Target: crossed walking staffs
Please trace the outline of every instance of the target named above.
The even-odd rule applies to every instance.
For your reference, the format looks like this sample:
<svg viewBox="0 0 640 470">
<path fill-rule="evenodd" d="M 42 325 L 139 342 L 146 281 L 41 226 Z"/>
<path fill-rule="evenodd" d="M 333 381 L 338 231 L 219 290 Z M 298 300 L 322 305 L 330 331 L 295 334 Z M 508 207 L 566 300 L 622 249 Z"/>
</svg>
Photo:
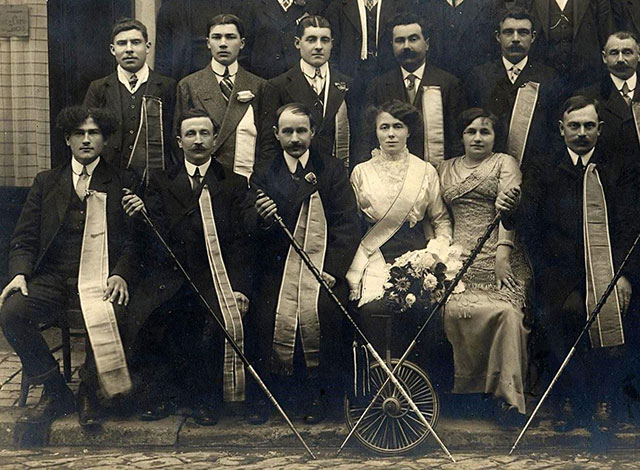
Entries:
<svg viewBox="0 0 640 470">
<path fill-rule="evenodd" d="M 457 462 L 395 375 L 413 350 L 429 322 L 445 303 L 461 279 L 472 264 L 484 245 L 501 221 L 502 215 L 499 211 L 487 227 L 461 268 L 447 288 L 441 299 L 433 305 L 425 321 L 392 371 L 377 352 L 353 318 L 339 300 L 326 282 L 317 268 L 286 226 L 276 211 L 273 218 L 286 235 L 294 249 L 351 324 L 371 355 L 388 377 L 378 390 L 376 394 L 344 440 L 336 454 L 339 454 L 390 381 L 406 400 L 410 408 L 425 427 L 434 437 L 439 445 L 451 461 Z M 228 341 L 249 372 L 280 414 L 312 459 L 317 459 L 281 406 L 226 329 L 221 321 L 214 313 L 212 308 L 200 292 L 190 276 L 148 216 L 144 208 L 141 212 L 144 222 L 148 225 L 159 240 L 167 253 L 185 277 L 191 287 L 212 315 Z M 577 345 L 596 319 L 602 307 L 613 290 L 617 281 L 620 277 L 623 269 L 640 239 L 639 233 L 614 276 L 602 295 L 573 346 L 516 440 L 509 453 L 511 455 L 529 427 L 539 409 L 575 352 Z"/>
</svg>

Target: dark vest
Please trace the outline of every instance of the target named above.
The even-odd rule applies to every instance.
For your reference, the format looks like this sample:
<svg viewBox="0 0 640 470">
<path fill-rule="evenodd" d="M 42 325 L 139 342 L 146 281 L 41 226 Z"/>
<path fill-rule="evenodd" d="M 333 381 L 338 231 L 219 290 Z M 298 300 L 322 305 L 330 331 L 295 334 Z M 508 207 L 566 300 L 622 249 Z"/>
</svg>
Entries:
<svg viewBox="0 0 640 470">
<path fill-rule="evenodd" d="M 376 23 L 377 13 L 378 7 L 377 6 L 369 10 L 365 8 L 366 15 L 367 35 L 367 49 L 369 57 L 370 57 L 377 52 L 376 41 Z"/>
<path fill-rule="evenodd" d="M 549 0 L 550 5 L 549 12 L 549 56 L 551 65 L 557 70 L 562 73 L 568 71 L 571 65 L 570 60 L 572 47 L 573 31 L 572 21 L 574 4 L 573 0 L 568 0 L 564 11 L 561 11 L 555 0 Z"/>
<path fill-rule="evenodd" d="M 122 145 L 121 160 L 118 166 L 120 168 L 125 168 L 135 141 L 140 122 L 140 116 L 142 99 L 148 82 L 141 85 L 139 89 L 133 94 L 120 82 L 119 87 L 122 115 Z"/>
<path fill-rule="evenodd" d="M 86 211 L 86 202 L 80 200 L 76 195 L 72 182 L 70 202 L 62 223 L 47 252 L 47 256 L 42 265 L 42 269 L 46 272 L 60 274 L 67 277 L 77 277 L 78 275 L 81 250 L 84 231 Z"/>
</svg>

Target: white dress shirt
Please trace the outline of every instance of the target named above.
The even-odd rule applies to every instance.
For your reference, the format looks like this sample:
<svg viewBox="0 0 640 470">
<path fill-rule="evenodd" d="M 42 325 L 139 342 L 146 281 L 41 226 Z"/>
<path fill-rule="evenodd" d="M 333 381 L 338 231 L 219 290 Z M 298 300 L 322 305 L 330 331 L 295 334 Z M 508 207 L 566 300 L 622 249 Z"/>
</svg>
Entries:
<svg viewBox="0 0 640 470">
<path fill-rule="evenodd" d="M 131 88 L 129 81 L 133 73 L 126 70 L 119 65 L 117 67 L 117 73 L 119 82 L 123 84 L 131 94 L 134 94 L 142 85 L 148 81 L 150 68 L 146 62 L 141 69 L 137 72 L 135 74 L 138 80 L 135 87 Z"/>
<path fill-rule="evenodd" d="M 187 173 L 190 178 L 189 178 L 192 188 L 194 187 L 194 183 L 193 179 L 196 169 L 199 169 L 200 174 L 203 179 L 211 163 L 211 157 L 206 162 L 200 165 L 196 165 L 191 163 L 185 159 L 184 162 Z"/>
<path fill-rule="evenodd" d="M 401 67 L 401 71 L 405 87 L 406 89 L 409 85 L 407 77 L 412 73 L 416 78 L 415 85 L 416 89 L 420 84 L 424 74 L 425 66 L 426 68 L 426 63 L 422 63 L 424 64 L 417 68 L 414 72 L 410 72 Z"/>
<path fill-rule="evenodd" d="M 71 162 L 73 187 L 76 188 L 78 181 L 83 169 L 84 165 L 72 157 Z M 100 156 L 92 162 L 86 166 L 87 172 L 89 176 L 87 183 L 87 188 L 90 186 L 91 178 L 96 167 L 100 161 Z"/>
<path fill-rule="evenodd" d="M 581 158 L 584 167 L 586 167 L 588 164 L 595 150 L 595 147 L 592 149 L 587 153 L 581 156 L 576 153 L 567 147 L 567 149 L 574 166 L 578 164 L 578 158 Z"/>
<path fill-rule="evenodd" d="M 302 165 L 303 169 L 306 168 L 308 162 L 309 156 L 309 149 L 303 155 L 297 158 L 291 156 L 285 152 L 283 152 L 286 164 L 291 174 L 294 174 L 297 168 L 298 162 Z"/>
<path fill-rule="evenodd" d="M 528 61 L 528 56 L 525 56 L 521 61 L 516 64 L 512 63 L 503 56 L 502 57 L 502 61 L 506 71 L 508 77 L 511 81 L 511 73 L 510 69 L 515 66 L 519 71 L 518 76 L 522 73 Z M 515 84 L 515 80 L 511 82 Z M 517 76 L 516 79 L 517 81 Z"/>
<path fill-rule="evenodd" d="M 626 81 L 627 86 L 629 89 L 629 97 L 633 99 L 635 89 L 637 85 L 637 75 L 635 72 L 629 79 L 625 80 L 621 79 L 613 74 L 610 74 L 611 79 L 615 86 L 618 91 L 622 94 L 622 87 Z"/>
<path fill-rule="evenodd" d="M 219 84 L 223 78 L 225 72 L 226 66 L 218 62 L 213 58 L 211 62 L 211 67 L 215 75 L 216 79 Z M 235 62 L 228 66 L 229 72 L 229 76 L 231 81 L 235 86 L 235 81 L 238 69 L 238 64 L 237 59 Z"/>
</svg>

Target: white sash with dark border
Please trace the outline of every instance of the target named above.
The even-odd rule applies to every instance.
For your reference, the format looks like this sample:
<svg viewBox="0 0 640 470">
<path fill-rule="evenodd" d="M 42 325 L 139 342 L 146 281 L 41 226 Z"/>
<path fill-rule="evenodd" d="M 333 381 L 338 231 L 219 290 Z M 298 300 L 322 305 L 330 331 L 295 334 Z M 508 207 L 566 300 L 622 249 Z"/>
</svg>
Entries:
<svg viewBox="0 0 640 470">
<path fill-rule="evenodd" d="M 443 105 L 441 90 L 439 86 L 424 86 L 422 97 L 422 109 L 424 132 L 424 160 L 437 167 L 440 162 L 444 160 L 444 128 Z"/>
<path fill-rule="evenodd" d="M 529 81 L 522 85 L 518 90 L 512 111 L 507 143 L 507 153 L 517 159 L 520 165 L 522 162 L 534 114 L 539 92 L 540 84 L 536 82 Z"/>
<path fill-rule="evenodd" d="M 343 101 L 340 106 L 335 116 L 335 133 L 334 156 L 343 162 L 345 168 L 349 168 L 350 151 L 349 147 L 350 137 L 350 125 L 349 123 L 347 106 L 345 101 Z"/>
<path fill-rule="evenodd" d="M 238 124 L 235 134 L 235 151 L 233 167 L 234 173 L 249 178 L 253 172 L 253 168 L 255 159 L 257 132 L 254 120 L 254 113 L 253 106 L 249 105 L 244 115 Z"/>
<path fill-rule="evenodd" d="M 165 169 L 164 147 L 162 111 L 162 100 L 156 97 L 145 95 L 142 99 L 140 123 L 134 144 L 127 164 L 127 168 L 133 168 L 141 171 L 145 176 L 147 183 L 150 169 Z"/>
<path fill-rule="evenodd" d="M 199 203 L 208 259 L 214 286 L 225 328 L 239 347 L 243 349 L 244 336 L 242 318 L 238 308 L 233 289 L 230 283 L 221 251 L 208 185 L 204 184 L 200 195 Z M 223 372 L 223 397 L 225 401 L 243 401 L 245 397 L 245 382 L 244 365 L 227 340 L 225 338 Z"/>
<path fill-rule="evenodd" d="M 321 286 L 294 249 L 290 245 L 285 263 L 284 272 L 277 301 L 273 343 L 273 355 L 272 360 L 275 366 L 287 373 L 293 372 L 293 362 L 296 334 L 299 329 L 306 364 L 308 368 L 318 367 L 320 362 L 320 326 L 318 312 L 318 300 Z M 302 205 L 294 232 L 294 237 L 321 273 L 323 269 L 327 245 L 327 224 L 321 199 L 317 190 Z"/>
<path fill-rule="evenodd" d="M 609 231 L 607 207 L 604 191 L 595 164 L 591 163 L 587 167 L 584 175 L 583 198 L 583 224 L 585 259 L 586 287 L 586 309 L 588 315 L 593 311 L 599 299 L 614 275 L 614 270 Z M 617 288 L 614 288 L 589 331 L 592 348 L 616 346 L 624 344 L 624 337 L 620 305 Z"/>
<path fill-rule="evenodd" d="M 632 101 L 631 104 L 631 110 L 634 121 L 638 142 L 640 145 L 640 102 L 636 101 Z"/>
<path fill-rule="evenodd" d="M 385 214 L 367 232 L 362 239 L 346 277 L 351 293 L 350 298 L 360 299 L 359 306 L 376 298 L 383 293 L 383 285 L 386 279 L 380 279 L 384 272 L 385 261 L 380 249 L 404 224 L 420 193 L 420 188 L 425 177 L 426 165 L 417 158 L 409 158 L 407 170 L 403 184 L 398 194 Z"/>
<path fill-rule="evenodd" d="M 109 273 L 108 236 L 107 229 L 107 194 L 102 192 L 89 191 L 86 201 L 86 217 L 81 252 L 78 280 L 78 289 L 81 308 L 87 332 L 94 356 L 99 379 L 105 393 L 109 397 L 129 391 L 132 385 L 113 305 L 110 301 L 103 299 Z"/>
</svg>

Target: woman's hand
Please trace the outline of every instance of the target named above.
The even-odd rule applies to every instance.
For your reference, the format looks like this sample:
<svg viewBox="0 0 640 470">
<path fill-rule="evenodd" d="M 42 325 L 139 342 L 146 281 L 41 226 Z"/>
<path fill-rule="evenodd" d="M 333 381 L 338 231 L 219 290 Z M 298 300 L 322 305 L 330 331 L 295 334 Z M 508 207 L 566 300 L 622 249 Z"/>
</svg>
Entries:
<svg viewBox="0 0 640 470">
<path fill-rule="evenodd" d="M 495 206 L 497 210 L 504 213 L 508 213 L 516 209 L 519 204 L 520 200 L 520 188 L 517 186 L 504 191 L 499 193 L 496 199 Z"/>
<path fill-rule="evenodd" d="M 495 268 L 496 282 L 496 286 L 499 290 L 504 287 L 510 290 L 514 291 L 520 284 L 518 280 L 514 276 L 510 263 L 507 259 L 503 259 L 497 258 Z"/>
</svg>

